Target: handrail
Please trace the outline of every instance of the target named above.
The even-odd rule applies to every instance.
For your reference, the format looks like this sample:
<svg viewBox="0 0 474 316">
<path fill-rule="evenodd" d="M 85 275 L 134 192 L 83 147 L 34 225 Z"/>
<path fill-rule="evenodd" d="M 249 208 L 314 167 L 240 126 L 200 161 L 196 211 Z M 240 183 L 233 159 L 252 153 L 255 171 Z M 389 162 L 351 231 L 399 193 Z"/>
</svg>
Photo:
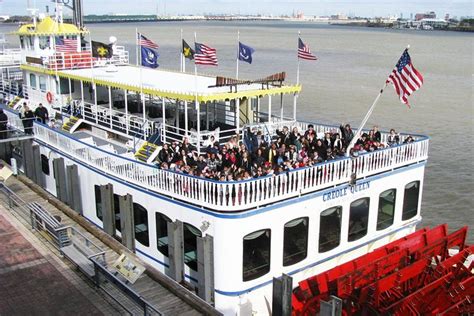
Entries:
<svg viewBox="0 0 474 316">
<path fill-rule="evenodd" d="M 34 135 L 36 139 L 67 155 L 73 159 L 81 161 L 121 181 L 125 181 L 130 184 L 205 208 L 222 212 L 240 211 L 262 206 L 350 181 L 353 174 L 360 178 L 392 170 L 404 166 L 426 160 L 428 156 L 429 139 L 425 137 L 420 137 L 412 143 L 399 145 L 365 153 L 353 158 L 345 157 L 307 167 L 296 169 L 277 175 L 270 175 L 263 177 L 240 181 L 224 182 L 192 176 L 168 170 L 163 170 L 151 165 L 112 153 L 76 139 L 60 131 L 52 129 L 36 121 L 34 127 Z M 5 113 L 12 115 L 8 108 Z"/>
</svg>

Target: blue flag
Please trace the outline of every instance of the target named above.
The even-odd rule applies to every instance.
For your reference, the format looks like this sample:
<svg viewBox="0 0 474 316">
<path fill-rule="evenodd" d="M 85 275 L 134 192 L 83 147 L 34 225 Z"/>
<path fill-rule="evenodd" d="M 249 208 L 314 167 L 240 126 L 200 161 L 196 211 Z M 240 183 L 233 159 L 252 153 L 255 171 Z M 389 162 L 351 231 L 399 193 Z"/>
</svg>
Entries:
<svg viewBox="0 0 474 316">
<path fill-rule="evenodd" d="M 252 55 L 255 51 L 256 50 L 251 47 L 246 45 L 239 42 L 239 54 L 238 59 L 242 61 L 244 61 L 250 64 L 252 63 Z"/>
<path fill-rule="evenodd" d="M 159 67 L 158 60 L 159 54 L 155 50 L 145 47 L 141 46 L 141 64 L 146 67 L 155 68 Z"/>
</svg>

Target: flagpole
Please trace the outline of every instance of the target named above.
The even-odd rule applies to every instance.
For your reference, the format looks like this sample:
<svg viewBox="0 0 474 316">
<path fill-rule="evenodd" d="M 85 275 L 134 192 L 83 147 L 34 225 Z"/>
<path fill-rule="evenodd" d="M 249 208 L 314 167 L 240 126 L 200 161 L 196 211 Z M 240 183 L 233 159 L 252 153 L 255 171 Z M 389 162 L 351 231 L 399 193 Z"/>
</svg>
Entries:
<svg viewBox="0 0 474 316">
<path fill-rule="evenodd" d="M 362 130 L 367 122 L 373 111 L 380 98 L 383 93 L 385 88 L 388 84 L 386 82 L 375 99 L 373 103 L 369 109 L 366 115 L 359 126 L 356 133 L 352 139 L 346 151 L 346 156 L 350 156 L 350 152 L 359 138 L 362 132 Z"/>
<path fill-rule="evenodd" d="M 197 73 L 197 68 L 196 61 L 194 58 L 195 87 L 195 106 L 197 118 L 197 146 L 198 154 L 200 154 L 200 109 L 198 99 L 198 91 L 197 84 L 198 80 Z M 194 41 L 196 44 L 197 40 L 197 35 L 195 31 L 194 36 Z"/>
<path fill-rule="evenodd" d="M 366 115 L 362 121 L 357 131 L 346 150 L 346 156 L 350 156 L 350 150 L 352 149 L 359 138 L 362 132 L 362 130 L 367 122 L 373 111 L 381 96 L 384 91 L 384 90 L 388 84 L 387 80 L 384 85 L 375 99 L 372 105 L 369 109 Z M 409 44 L 406 49 L 407 51 L 410 47 L 410 46 Z"/>
<path fill-rule="evenodd" d="M 138 47 L 139 43 L 138 37 L 139 37 L 138 29 L 136 27 L 136 35 L 135 33 L 136 41 L 136 64 L 138 67 L 139 63 L 139 51 Z"/>
<path fill-rule="evenodd" d="M 237 36 L 237 43 L 238 41 L 237 50 L 236 67 L 236 79 L 240 78 L 239 77 L 239 57 L 240 49 L 239 51 L 240 37 L 240 32 L 238 29 Z"/>
<path fill-rule="evenodd" d="M 181 72 L 185 72 L 185 63 L 183 51 L 183 29 L 181 29 L 180 32 L 181 39 L 180 43 L 181 47 L 180 54 L 180 70 Z"/>
<path fill-rule="evenodd" d="M 300 59 L 298 53 L 297 55 L 297 72 L 296 81 L 297 85 L 299 85 L 300 73 Z M 298 32 L 298 46 L 299 44 L 300 36 L 301 32 L 299 30 Z"/>
</svg>

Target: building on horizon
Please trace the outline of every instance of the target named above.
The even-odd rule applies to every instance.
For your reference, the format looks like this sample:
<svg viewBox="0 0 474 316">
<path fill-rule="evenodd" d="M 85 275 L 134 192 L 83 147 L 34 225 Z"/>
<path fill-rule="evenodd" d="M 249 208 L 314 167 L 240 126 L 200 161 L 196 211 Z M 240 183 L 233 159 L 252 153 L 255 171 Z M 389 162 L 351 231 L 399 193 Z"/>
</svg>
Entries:
<svg viewBox="0 0 474 316">
<path fill-rule="evenodd" d="M 423 19 L 436 19 L 436 13 L 433 11 L 429 11 L 431 12 L 421 13 L 417 13 L 415 16 L 415 20 L 418 21 L 422 20 Z"/>
</svg>

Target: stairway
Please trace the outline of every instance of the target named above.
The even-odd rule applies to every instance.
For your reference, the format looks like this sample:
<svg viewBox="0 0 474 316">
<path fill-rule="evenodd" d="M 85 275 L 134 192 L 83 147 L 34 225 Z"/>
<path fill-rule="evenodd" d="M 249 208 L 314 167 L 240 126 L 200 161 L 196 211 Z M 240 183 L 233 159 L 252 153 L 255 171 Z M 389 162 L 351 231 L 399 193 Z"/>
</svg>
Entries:
<svg viewBox="0 0 474 316">
<path fill-rule="evenodd" d="M 15 108 L 15 107 L 22 99 L 21 97 L 17 96 L 9 102 L 8 105 L 9 108 Z"/>
<path fill-rule="evenodd" d="M 73 133 L 82 122 L 84 120 L 77 118 L 79 117 L 71 116 L 64 122 L 64 124 L 62 126 L 62 130 L 71 133 Z"/>
<path fill-rule="evenodd" d="M 158 147 L 156 144 L 148 142 L 144 142 L 140 149 L 135 153 L 135 157 L 140 161 L 148 163 L 151 157 L 155 158 L 156 156 L 156 152 L 158 151 Z"/>
</svg>

